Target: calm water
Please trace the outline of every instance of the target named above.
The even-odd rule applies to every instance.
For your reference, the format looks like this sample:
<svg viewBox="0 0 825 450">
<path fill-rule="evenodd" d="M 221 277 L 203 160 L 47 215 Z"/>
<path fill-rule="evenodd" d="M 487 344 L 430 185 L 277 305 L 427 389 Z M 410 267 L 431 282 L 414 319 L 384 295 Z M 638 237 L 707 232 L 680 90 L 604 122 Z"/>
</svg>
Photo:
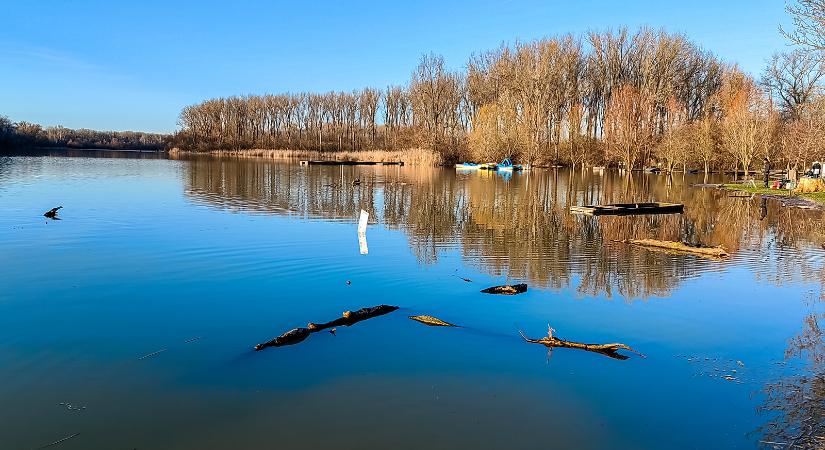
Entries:
<svg viewBox="0 0 825 450">
<path fill-rule="evenodd" d="M 49 448 L 68 449 L 410 449 L 501 448 L 524 449 L 661 449 L 757 448 L 760 441 L 780 442 L 822 422 L 825 346 L 821 332 L 825 265 L 823 213 L 691 187 L 701 176 L 676 177 L 540 170 L 508 176 L 405 167 L 306 167 L 282 162 L 218 159 L 170 159 L 0 156 L 0 449 L 33 449 L 73 436 Z M 252 346 L 305 323 L 332 320 L 344 311 L 383 303 L 401 306 L 399 311 L 330 333 L 317 333 L 299 345 L 254 352 Z M 603 203 L 633 199 L 685 202 L 685 215 L 589 218 L 569 215 L 570 204 Z M 550 324 L 562 338 L 587 342 L 624 342 L 648 356 L 620 361 L 592 353 L 524 343 L 517 331 L 540 338 Z M 733 257 L 724 262 L 633 248 L 618 242 L 635 236 L 725 245 Z M 506 282 L 528 282 L 528 293 L 511 297 L 481 295 L 479 289 Z M 360 253 L 355 223 L 360 209 L 370 212 L 367 255 Z M 430 314 L 464 328 L 427 328 L 406 316 Z M 46 221 L 41 213 L 60 204 L 62 221 Z"/>
</svg>

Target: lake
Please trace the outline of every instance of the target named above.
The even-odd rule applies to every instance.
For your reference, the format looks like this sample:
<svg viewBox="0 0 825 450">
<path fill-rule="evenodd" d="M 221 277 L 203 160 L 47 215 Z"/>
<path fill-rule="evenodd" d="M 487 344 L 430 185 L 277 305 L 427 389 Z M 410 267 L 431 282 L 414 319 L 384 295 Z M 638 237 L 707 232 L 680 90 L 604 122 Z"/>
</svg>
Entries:
<svg viewBox="0 0 825 450">
<path fill-rule="evenodd" d="M 690 185 L 705 181 L 703 176 L 537 169 L 525 174 L 457 173 L 453 168 L 304 166 L 284 161 L 198 157 L 169 160 L 150 154 L 75 153 L 71 156 L 0 157 L 0 448 L 9 449 L 59 448 L 64 449 L 458 449 L 700 449 L 755 448 L 821 436 L 825 417 L 825 318 L 825 216 L 822 211 L 783 207 L 778 203 Z M 401 309 L 336 331 L 316 333 L 297 345 L 254 351 L 253 346 L 308 323 L 332 321 L 345 311 L 384 303 Z M 627 201 L 672 201 L 686 204 L 684 214 L 617 217 L 570 215 L 570 205 Z M 550 325 L 560 338 L 587 343 L 623 342 L 644 354 L 619 361 L 594 352 L 529 344 L 519 334 L 542 338 Z M 654 238 L 724 246 L 732 256 L 722 261 L 639 248 L 620 242 L 632 238 Z M 479 290 L 498 284 L 527 282 L 529 291 L 515 296 L 486 295 Z M 407 317 L 427 314 L 462 327 L 428 327 Z M 365 243 L 358 241 L 357 221 L 361 209 L 370 213 Z M 59 220 L 47 220 L 42 213 L 60 204 Z"/>
</svg>

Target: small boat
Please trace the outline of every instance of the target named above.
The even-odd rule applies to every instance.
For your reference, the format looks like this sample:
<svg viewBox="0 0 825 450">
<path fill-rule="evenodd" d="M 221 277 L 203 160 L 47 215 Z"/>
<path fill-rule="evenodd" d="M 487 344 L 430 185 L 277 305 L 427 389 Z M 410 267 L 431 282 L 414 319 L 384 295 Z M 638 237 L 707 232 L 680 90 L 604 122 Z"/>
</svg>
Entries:
<svg viewBox="0 0 825 450">
<path fill-rule="evenodd" d="M 570 209 L 572 213 L 591 215 L 631 215 L 654 214 L 673 214 L 682 213 L 684 208 L 683 204 L 655 202 L 650 202 L 646 203 L 632 203 L 604 205 L 572 206 Z"/>
<path fill-rule="evenodd" d="M 483 170 L 487 170 L 494 171 L 498 170 L 498 165 L 495 163 L 483 163 L 479 165 L 478 169 Z"/>
<path fill-rule="evenodd" d="M 508 158 L 503 160 L 501 164 L 497 164 L 497 170 L 504 171 L 521 171 L 524 167 L 521 165 L 514 165 L 511 160 Z"/>
<path fill-rule="evenodd" d="M 475 163 L 463 162 L 465 163 L 460 163 L 455 165 L 456 170 L 478 170 L 480 167 L 480 165 Z"/>
</svg>

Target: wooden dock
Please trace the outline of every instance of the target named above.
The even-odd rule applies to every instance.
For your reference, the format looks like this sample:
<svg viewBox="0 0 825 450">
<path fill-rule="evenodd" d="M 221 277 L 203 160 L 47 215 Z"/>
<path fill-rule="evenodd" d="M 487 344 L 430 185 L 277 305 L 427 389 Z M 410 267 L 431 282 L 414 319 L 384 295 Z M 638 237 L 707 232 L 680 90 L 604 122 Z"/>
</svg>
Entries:
<svg viewBox="0 0 825 450">
<path fill-rule="evenodd" d="M 326 160 L 301 160 L 299 165 L 316 165 L 339 166 L 347 166 L 368 165 L 373 166 L 377 165 L 384 166 L 392 165 L 399 166 L 404 166 L 404 161 L 392 161 L 388 162 L 376 161 L 348 161 Z"/>
<path fill-rule="evenodd" d="M 574 213 L 589 215 L 631 215 L 654 214 L 671 214 L 682 213 L 684 208 L 683 204 L 652 202 L 648 203 L 632 203 L 604 205 L 573 206 L 569 209 Z"/>
</svg>

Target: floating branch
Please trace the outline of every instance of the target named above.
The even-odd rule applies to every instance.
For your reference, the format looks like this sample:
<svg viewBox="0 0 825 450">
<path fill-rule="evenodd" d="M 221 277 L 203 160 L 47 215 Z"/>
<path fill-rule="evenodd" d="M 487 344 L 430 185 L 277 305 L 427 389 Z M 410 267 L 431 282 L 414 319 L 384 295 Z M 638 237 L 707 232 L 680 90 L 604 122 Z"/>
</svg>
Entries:
<svg viewBox="0 0 825 450">
<path fill-rule="evenodd" d="M 429 326 L 456 327 L 458 327 L 457 325 L 447 322 L 432 316 L 426 315 L 419 315 L 417 316 L 409 316 L 409 319 L 422 323 Z"/>
<path fill-rule="evenodd" d="M 76 437 L 80 435 L 80 433 L 75 433 L 73 434 L 65 437 L 61 439 L 42 446 L 34 450 L 38 450 L 43 449 L 54 446 L 71 439 Z"/>
<path fill-rule="evenodd" d="M 554 348 L 558 347 L 578 349 L 598 353 L 615 359 L 624 360 L 628 359 L 628 356 L 618 353 L 618 350 L 625 350 L 636 354 L 644 358 L 644 355 L 626 345 L 621 343 L 599 344 L 588 344 L 564 340 L 553 336 L 553 329 L 548 326 L 548 335 L 540 339 L 532 339 L 528 337 L 521 331 L 519 332 L 524 340 L 531 343 L 540 344 L 550 348 Z"/>
<path fill-rule="evenodd" d="M 526 292 L 528 288 L 527 284 L 517 284 L 515 285 L 507 285 L 495 286 L 481 290 L 482 293 L 494 294 L 505 295 L 514 295 Z"/>
<path fill-rule="evenodd" d="M 277 347 L 296 344 L 303 341 L 311 334 L 322 330 L 339 326 L 350 326 L 361 321 L 386 314 L 399 309 L 397 306 L 382 305 L 372 307 L 364 308 L 354 311 L 344 311 L 342 317 L 329 322 L 319 324 L 309 323 L 306 328 L 295 328 L 267 342 L 256 345 L 254 350 L 258 351 L 268 347 Z"/>
<path fill-rule="evenodd" d="M 45 213 L 44 214 L 45 217 L 52 219 L 56 219 L 57 217 L 58 211 L 64 207 L 60 206 L 59 207 L 53 208 Z"/>
<path fill-rule="evenodd" d="M 706 247 L 694 246 L 679 242 L 669 241 L 663 241 L 651 239 L 629 239 L 631 240 L 620 241 L 629 244 L 651 248 L 668 250 L 678 252 L 696 254 L 702 256 L 709 256 L 715 258 L 726 258 L 730 256 L 721 246 L 711 247 Z"/>
</svg>

